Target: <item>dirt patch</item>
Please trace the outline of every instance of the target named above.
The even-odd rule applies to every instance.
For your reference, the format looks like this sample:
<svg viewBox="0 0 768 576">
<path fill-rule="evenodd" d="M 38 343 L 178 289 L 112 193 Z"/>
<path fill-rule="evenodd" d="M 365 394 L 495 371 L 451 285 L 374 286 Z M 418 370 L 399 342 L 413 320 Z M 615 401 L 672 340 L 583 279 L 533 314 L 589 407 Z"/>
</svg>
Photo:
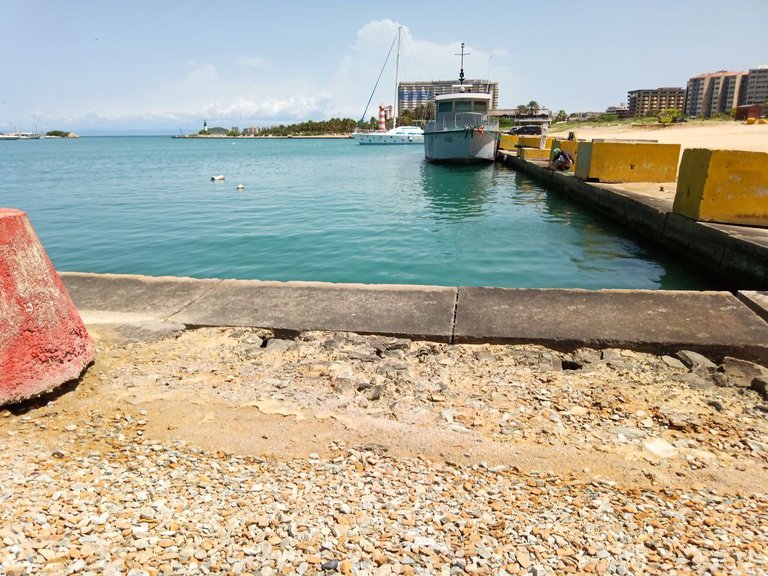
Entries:
<svg viewBox="0 0 768 576">
<path fill-rule="evenodd" d="M 97 358 L 76 387 L 43 405 L 32 403 L 0 418 L 0 430 L 24 414 L 45 423 L 35 440 L 55 448 L 62 427 L 95 412 L 125 414 L 142 423 L 139 432 L 145 439 L 187 442 L 211 451 L 282 458 L 328 457 L 340 445 L 372 450 L 392 456 L 469 464 L 510 465 L 526 472 L 542 470 L 575 478 L 602 479 L 633 485 L 664 484 L 689 487 L 701 482 L 721 490 L 768 490 L 768 452 L 765 440 L 768 424 L 764 400 L 755 392 L 737 387 L 719 387 L 691 376 L 688 368 L 666 358 L 624 350 L 583 350 L 567 355 L 536 346 L 449 345 L 352 334 L 313 332 L 291 341 L 276 339 L 267 331 L 219 328 L 184 331 L 154 342 L 119 344 L 101 337 Z"/>
</svg>

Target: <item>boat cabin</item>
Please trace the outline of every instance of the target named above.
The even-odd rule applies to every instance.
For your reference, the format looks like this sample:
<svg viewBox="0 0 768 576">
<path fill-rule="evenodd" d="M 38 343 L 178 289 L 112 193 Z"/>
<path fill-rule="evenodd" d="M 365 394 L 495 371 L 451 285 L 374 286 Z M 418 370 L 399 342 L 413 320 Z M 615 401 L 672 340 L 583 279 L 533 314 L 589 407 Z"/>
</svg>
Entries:
<svg viewBox="0 0 768 576">
<path fill-rule="evenodd" d="M 498 129 L 498 119 L 487 117 L 490 109 L 492 95 L 485 93 L 476 93 L 471 91 L 471 86 L 464 85 L 460 87 L 464 91 L 435 95 L 435 107 L 436 117 L 434 127 L 437 131 L 484 127 L 488 129 Z"/>
</svg>

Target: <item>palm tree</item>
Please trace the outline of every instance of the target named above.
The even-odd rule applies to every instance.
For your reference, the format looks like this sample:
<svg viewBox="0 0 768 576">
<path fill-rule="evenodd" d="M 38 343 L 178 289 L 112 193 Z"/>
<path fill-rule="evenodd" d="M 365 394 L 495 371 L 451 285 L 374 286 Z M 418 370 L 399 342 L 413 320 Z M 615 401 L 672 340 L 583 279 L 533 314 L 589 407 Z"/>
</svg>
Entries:
<svg viewBox="0 0 768 576">
<path fill-rule="evenodd" d="M 528 111 L 528 106 L 524 104 L 521 104 L 517 106 L 516 111 L 518 115 L 518 116 L 522 116 L 526 114 Z"/>
<path fill-rule="evenodd" d="M 533 100 L 528 103 L 527 108 L 529 113 L 534 116 L 539 112 L 540 108 L 539 104 L 534 100 Z"/>
</svg>

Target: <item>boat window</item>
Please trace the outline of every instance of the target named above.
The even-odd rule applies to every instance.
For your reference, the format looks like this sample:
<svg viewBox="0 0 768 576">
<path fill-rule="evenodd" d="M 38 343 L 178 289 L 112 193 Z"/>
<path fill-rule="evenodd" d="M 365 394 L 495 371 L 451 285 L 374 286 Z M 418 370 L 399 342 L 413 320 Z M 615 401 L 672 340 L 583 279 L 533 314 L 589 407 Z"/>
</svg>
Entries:
<svg viewBox="0 0 768 576">
<path fill-rule="evenodd" d="M 455 102 L 455 112 L 470 112 L 472 109 L 472 102 L 465 100 L 460 100 Z"/>
<path fill-rule="evenodd" d="M 487 110 L 487 102 L 485 101 L 475 101 L 474 104 L 474 111 L 477 112 L 486 112 Z"/>
<path fill-rule="evenodd" d="M 452 103 L 451 101 L 447 101 L 445 102 L 439 102 L 438 105 L 438 112 L 441 113 L 448 113 L 452 112 Z"/>
</svg>

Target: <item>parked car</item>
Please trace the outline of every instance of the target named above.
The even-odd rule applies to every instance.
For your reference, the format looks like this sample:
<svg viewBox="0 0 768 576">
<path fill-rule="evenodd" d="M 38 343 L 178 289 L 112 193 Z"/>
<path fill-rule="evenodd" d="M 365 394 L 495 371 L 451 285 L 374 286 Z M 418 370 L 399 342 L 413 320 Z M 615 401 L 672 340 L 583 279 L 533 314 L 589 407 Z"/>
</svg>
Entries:
<svg viewBox="0 0 768 576">
<path fill-rule="evenodd" d="M 541 135 L 542 130 L 540 125 L 524 125 L 522 126 L 518 126 L 511 129 L 507 132 L 508 134 L 527 135 Z"/>
</svg>

